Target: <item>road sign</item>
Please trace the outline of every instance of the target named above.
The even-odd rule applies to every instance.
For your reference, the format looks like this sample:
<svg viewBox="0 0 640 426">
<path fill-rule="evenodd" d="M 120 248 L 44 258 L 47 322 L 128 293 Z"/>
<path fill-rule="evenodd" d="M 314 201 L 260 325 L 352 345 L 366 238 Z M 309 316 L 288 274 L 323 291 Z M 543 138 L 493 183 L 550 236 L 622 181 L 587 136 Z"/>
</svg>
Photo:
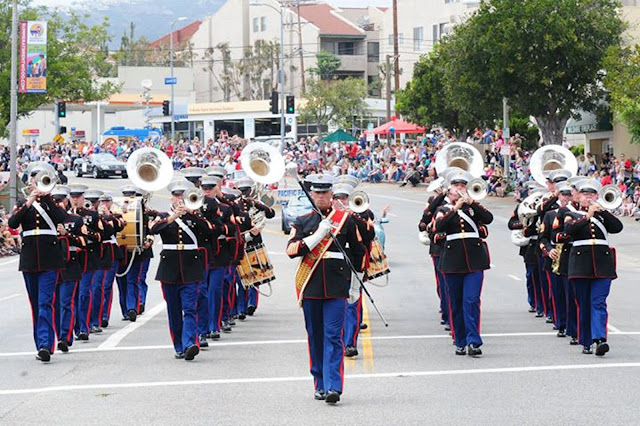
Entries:
<svg viewBox="0 0 640 426">
<path fill-rule="evenodd" d="M 53 141 L 60 144 L 64 143 L 65 140 L 63 136 L 59 134 L 58 133 L 55 137 L 54 135 Z"/>
<path fill-rule="evenodd" d="M 164 82 L 165 85 L 176 85 L 177 83 L 177 77 L 165 77 Z"/>
</svg>

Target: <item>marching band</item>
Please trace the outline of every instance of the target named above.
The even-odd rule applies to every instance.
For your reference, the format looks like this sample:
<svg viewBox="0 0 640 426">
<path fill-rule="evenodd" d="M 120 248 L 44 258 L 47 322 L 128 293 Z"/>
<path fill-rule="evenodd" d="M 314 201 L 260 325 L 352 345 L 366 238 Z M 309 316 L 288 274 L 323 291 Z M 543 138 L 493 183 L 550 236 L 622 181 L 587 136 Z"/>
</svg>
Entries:
<svg viewBox="0 0 640 426">
<path fill-rule="evenodd" d="M 232 331 L 236 319 L 242 321 L 256 313 L 261 290 L 276 278 L 261 233 L 276 211 L 259 200 L 263 186 L 279 181 L 292 168 L 269 144 L 251 143 L 240 156 L 244 176 L 233 179 L 223 167 L 187 168 L 174 175 L 168 158 L 161 151 L 147 148 L 133 154 L 126 165 L 133 184 L 123 187 L 119 197 L 78 184 L 56 185 L 55 171 L 43 162 L 32 163 L 27 171 L 31 192 L 15 206 L 8 226 L 21 229 L 23 241 L 18 270 L 22 271 L 33 314 L 33 332 L 38 361 L 49 362 L 55 348 L 68 353 L 75 340 L 85 341 L 110 325 L 114 279 L 118 288 L 121 319 L 133 322 L 144 313 L 147 290 L 146 277 L 157 235 L 162 244 L 156 276 L 167 305 L 168 324 L 176 358 L 192 361 L 210 340 Z M 610 211 L 618 206 L 621 198 L 615 187 L 603 187 L 594 180 L 576 176 L 575 158 L 567 149 L 555 146 L 538 149 L 530 162 L 534 181 L 528 183 L 529 196 L 519 203 L 507 225 L 524 261 L 529 312 L 553 325 L 559 338 L 569 336 L 571 345 L 581 345 L 583 353 L 604 356 L 610 349 L 607 339 L 607 297 L 616 274 L 615 252 L 608 235 L 622 232 L 622 224 Z M 375 219 L 366 193 L 357 189 L 360 181 L 349 176 L 309 175 L 301 185 L 313 207 L 313 212 L 296 218 L 285 254 L 299 260 L 294 283 L 307 334 L 314 398 L 334 404 L 342 399 L 345 357 L 358 356 L 358 337 L 362 322 L 363 292 L 370 297 L 365 284 L 389 275 L 390 269 L 374 227 Z M 451 335 L 457 355 L 481 356 L 481 294 L 486 271 L 492 266 L 486 238 L 494 216 L 480 202 L 487 194 L 487 185 L 481 177 L 482 161 L 480 153 L 469 144 L 450 143 L 439 152 L 435 162 L 439 178 L 428 189 L 436 193 L 429 199 L 418 224 L 420 242 L 429 246 L 440 310 L 440 323 Z M 165 187 L 170 193 L 170 212 L 159 212 L 149 208 L 149 196 Z"/>
</svg>

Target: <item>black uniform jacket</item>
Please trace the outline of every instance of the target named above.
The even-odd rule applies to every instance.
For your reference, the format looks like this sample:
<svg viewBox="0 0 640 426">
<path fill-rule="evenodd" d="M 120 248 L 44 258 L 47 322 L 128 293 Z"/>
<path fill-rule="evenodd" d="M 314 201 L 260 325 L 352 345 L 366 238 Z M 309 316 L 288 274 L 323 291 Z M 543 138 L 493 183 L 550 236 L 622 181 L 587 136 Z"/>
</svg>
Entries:
<svg viewBox="0 0 640 426">
<path fill-rule="evenodd" d="M 214 265 L 219 266 L 226 267 L 232 264 L 238 264 L 243 254 L 244 249 L 243 245 L 243 241 L 239 224 L 236 219 L 236 213 L 240 212 L 240 208 L 229 203 L 224 199 L 217 199 L 222 216 L 222 220 L 225 226 L 225 238 L 217 240 L 220 254 Z"/>
<path fill-rule="evenodd" d="M 114 261 L 122 258 L 121 252 L 116 240 L 113 237 L 124 228 L 124 222 L 121 218 L 117 218 L 116 216 L 110 214 L 101 216 L 101 220 L 104 228 L 102 234 L 102 242 L 100 246 L 100 269 L 109 270 L 113 265 Z"/>
<path fill-rule="evenodd" d="M 214 198 L 208 197 L 204 197 L 203 205 L 200 211 L 201 215 L 213 226 L 214 233 L 209 235 L 204 235 L 200 245 L 205 248 L 207 252 L 208 263 L 210 267 L 226 266 L 224 257 L 226 256 L 226 236 L 228 232 L 218 201 Z"/>
<path fill-rule="evenodd" d="M 23 235 L 19 266 L 19 270 L 25 272 L 36 272 L 54 270 L 64 266 L 63 251 L 58 240 L 56 226 L 63 222 L 67 213 L 55 203 L 50 195 L 46 195 L 37 200 L 42 208 L 54 223 L 53 235 L 40 235 L 24 236 L 24 232 L 50 229 L 50 227 L 34 206 L 26 207 L 26 200 L 21 200 L 14 208 L 12 215 L 8 221 L 9 227 L 15 229 L 22 228 Z"/>
<path fill-rule="evenodd" d="M 104 239 L 103 237 L 104 225 L 99 215 L 96 211 L 80 208 L 71 211 L 83 218 L 83 220 L 87 230 L 87 243 L 86 254 L 87 258 L 86 265 L 86 271 L 94 271 L 102 269 L 101 266 L 101 244 Z"/>
<path fill-rule="evenodd" d="M 568 274 L 568 270 L 569 258 L 572 245 L 572 238 L 564 230 L 564 222 L 566 214 L 571 211 L 576 211 L 575 206 L 572 205 L 571 207 L 567 206 L 558 209 L 555 220 L 554 220 L 551 233 L 552 239 L 557 244 L 562 243 L 563 245 L 560 255 L 559 274 L 567 276 Z"/>
<path fill-rule="evenodd" d="M 86 264 L 86 245 L 87 241 L 85 233 L 84 221 L 80 216 L 69 213 L 62 224 L 66 231 L 66 235 L 59 237 L 61 243 L 65 254 L 65 263 L 60 270 L 59 278 L 59 282 L 74 281 L 80 280 L 85 270 Z"/>
<path fill-rule="evenodd" d="M 516 230 L 521 230 L 525 227 L 520 220 L 518 213 L 518 209 L 519 205 L 514 209 L 514 211 L 508 222 L 508 229 L 513 231 Z M 525 257 L 527 250 L 527 246 L 519 247 L 519 256 Z"/>
<path fill-rule="evenodd" d="M 256 208 L 260 211 L 264 213 L 266 219 L 272 219 L 275 215 L 275 211 L 270 207 L 259 201 L 252 200 L 243 198 L 241 202 L 241 207 L 244 212 L 249 213 L 252 206 Z M 256 235 L 251 235 L 251 238 L 246 243 L 247 248 L 253 247 L 262 243 L 263 242 L 261 234 Z"/>
<path fill-rule="evenodd" d="M 355 213 L 352 215 L 356 222 L 357 227 L 363 244 L 368 253 L 371 249 L 371 244 L 376 236 L 375 232 L 375 228 L 373 225 L 373 221 L 375 220 L 375 216 L 371 210 L 367 209 L 367 210 L 361 213 Z"/>
<path fill-rule="evenodd" d="M 182 250 L 164 249 L 166 245 L 194 244 L 198 245 L 200 241 L 192 241 L 189 235 L 181 229 L 176 221 L 168 223 L 169 214 L 160 214 L 153 223 L 150 230 L 151 234 L 160 235 L 163 243 L 163 249 L 160 255 L 160 261 L 155 279 L 164 284 L 180 284 L 197 283 L 204 280 L 206 267 L 206 251 L 201 249 L 189 250 Z M 212 226 L 199 214 L 192 214 L 188 213 L 181 218 L 185 225 L 194 232 L 197 240 L 208 234 L 212 233 Z"/>
<path fill-rule="evenodd" d="M 538 244 L 542 254 L 543 260 L 543 271 L 552 271 L 553 260 L 549 256 L 550 251 L 555 248 L 556 244 L 552 234 L 553 230 L 553 225 L 556 220 L 558 211 L 556 210 L 550 210 L 545 213 L 540 229 Z"/>
<path fill-rule="evenodd" d="M 469 223 L 449 204 L 438 208 L 435 220 L 435 231 L 447 235 L 440 258 L 439 269 L 444 273 L 469 273 L 490 268 L 490 257 L 487 244 L 483 239 L 487 237 L 488 233 L 486 226 L 493 221 L 493 215 L 476 201 L 470 204 L 465 204 L 461 209 L 468 217 L 474 221 L 479 232 L 479 237 L 452 239 L 451 235 L 474 232 Z"/>
<path fill-rule="evenodd" d="M 440 256 L 442 250 L 445 234 L 437 235 L 435 232 L 434 222 L 435 214 L 438 208 L 444 204 L 446 204 L 446 194 L 443 193 L 436 196 L 431 196 L 428 200 L 427 205 L 423 212 L 423 214 L 418 226 L 420 232 L 427 231 L 430 239 L 429 254 L 432 256 Z"/>
<path fill-rule="evenodd" d="M 339 258 L 341 254 L 334 241 L 326 251 L 334 253 L 337 258 L 322 258 L 319 262 L 311 276 L 303 294 L 303 298 L 316 299 L 348 298 L 351 281 L 351 270 L 346 261 Z M 299 217 L 292 224 L 293 236 L 288 242 L 287 253 L 290 258 L 306 256 L 310 251 L 302 239 L 316 232 L 322 217 L 315 211 Z M 354 218 L 350 214 L 337 237 L 338 240 L 345 249 L 354 267 L 358 272 L 362 272 L 364 266 L 365 248 L 358 235 L 357 226 Z"/>
<path fill-rule="evenodd" d="M 583 241 L 608 240 L 608 235 L 602 231 L 598 225 L 592 220 L 587 219 L 584 212 L 569 212 L 565 214 L 564 231 L 573 238 L 573 246 L 570 253 L 568 270 L 570 279 L 585 278 L 589 279 L 602 278 L 617 278 L 615 249 L 607 245 L 594 244 L 584 245 L 578 245 Z M 620 233 L 623 228 L 621 221 L 609 212 L 603 211 L 595 214 L 593 219 L 597 221 L 606 229 L 607 233 Z"/>
</svg>

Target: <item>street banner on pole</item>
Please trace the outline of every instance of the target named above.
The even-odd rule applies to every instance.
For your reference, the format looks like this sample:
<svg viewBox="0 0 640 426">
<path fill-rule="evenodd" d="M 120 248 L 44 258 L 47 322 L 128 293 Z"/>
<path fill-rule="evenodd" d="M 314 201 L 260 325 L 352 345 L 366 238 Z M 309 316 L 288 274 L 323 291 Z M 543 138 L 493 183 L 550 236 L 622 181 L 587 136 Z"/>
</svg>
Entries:
<svg viewBox="0 0 640 426">
<path fill-rule="evenodd" d="M 46 80 L 47 68 L 47 21 L 22 21 L 20 27 L 20 60 L 19 93 L 46 93 L 47 78 Z"/>
</svg>

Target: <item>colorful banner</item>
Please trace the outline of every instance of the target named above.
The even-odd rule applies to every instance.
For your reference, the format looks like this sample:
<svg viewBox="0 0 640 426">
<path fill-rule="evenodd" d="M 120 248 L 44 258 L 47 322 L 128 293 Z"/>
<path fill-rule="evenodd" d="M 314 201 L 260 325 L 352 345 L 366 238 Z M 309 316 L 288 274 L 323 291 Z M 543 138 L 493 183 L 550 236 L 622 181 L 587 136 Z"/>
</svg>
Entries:
<svg viewBox="0 0 640 426">
<path fill-rule="evenodd" d="M 46 93 L 47 55 L 47 21 L 27 21 L 20 24 L 20 58 L 19 93 Z"/>
</svg>

